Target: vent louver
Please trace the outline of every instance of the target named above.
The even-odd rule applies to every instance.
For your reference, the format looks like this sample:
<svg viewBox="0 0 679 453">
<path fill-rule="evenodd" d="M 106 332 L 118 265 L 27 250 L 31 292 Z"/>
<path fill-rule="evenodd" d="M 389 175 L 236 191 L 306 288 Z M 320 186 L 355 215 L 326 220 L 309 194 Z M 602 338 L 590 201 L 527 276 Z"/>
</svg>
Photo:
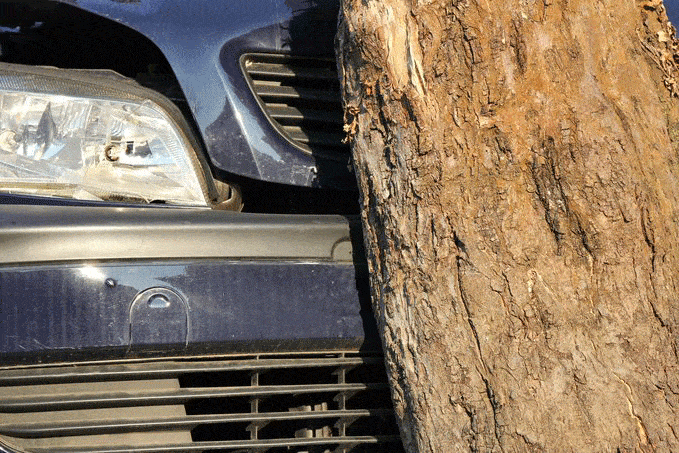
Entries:
<svg viewBox="0 0 679 453">
<path fill-rule="evenodd" d="M 337 71 L 334 59 L 305 58 L 270 54 L 247 54 L 241 57 L 241 65 L 250 86 L 260 105 L 271 122 L 283 136 L 300 149 L 313 154 L 346 162 L 350 154 L 349 146 L 342 143 L 344 137 L 343 126 L 343 116 Z"/>
<path fill-rule="evenodd" d="M 381 358 L 346 354 L 324 355 L 315 357 L 264 357 L 235 360 L 139 362 L 95 365 L 84 365 L 0 370 L 0 443 L 24 452 L 144 452 L 183 452 L 187 451 L 335 453 L 382 452 L 402 452 Z"/>
</svg>

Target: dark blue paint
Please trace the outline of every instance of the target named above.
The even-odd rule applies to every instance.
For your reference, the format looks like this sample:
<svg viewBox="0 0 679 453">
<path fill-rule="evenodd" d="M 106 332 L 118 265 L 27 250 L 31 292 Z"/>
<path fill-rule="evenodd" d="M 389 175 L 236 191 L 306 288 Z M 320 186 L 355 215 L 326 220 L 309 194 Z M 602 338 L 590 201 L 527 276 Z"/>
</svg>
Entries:
<svg viewBox="0 0 679 453">
<path fill-rule="evenodd" d="M 200 350 L 227 351 L 235 345 L 254 344 L 282 345 L 302 342 L 309 346 L 315 341 L 359 347 L 365 342 L 366 330 L 374 334 L 369 307 L 361 307 L 355 269 L 353 264 L 209 260 L 205 261 L 161 263 L 127 262 L 103 264 L 72 264 L 4 267 L 0 272 L 0 362 L 21 360 L 40 361 L 62 360 L 78 353 L 90 351 L 99 360 L 130 355 L 150 349 L 168 349 L 177 354 Z M 175 293 L 181 301 L 165 309 L 139 304 L 140 294 L 150 288 L 163 288 Z"/>
<path fill-rule="evenodd" d="M 667 14 L 670 20 L 675 27 L 679 26 L 679 0 L 664 0 L 664 4 L 666 8 Z"/>
<path fill-rule="evenodd" d="M 354 188 L 355 178 L 348 170 L 347 163 L 318 158 L 299 150 L 278 134 L 260 109 L 245 81 L 238 63 L 239 57 L 245 52 L 290 53 L 297 55 L 334 57 L 333 42 L 338 11 L 338 0 L 250 0 L 246 2 L 229 0 L 192 1 L 178 0 L 146 0 L 130 3 L 96 0 L 54 0 L 70 4 L 127 25 L 151 39 L 166 56 L 180 83 L 202 135 L 213 164 L 224 171 L 265 181 L 312 187 Z"/>
<path fill-rule="evenodd" d="M 146 289 L 138 294 L 132 302 L 129 311 L 129 323 L 130 327 L 129 342 L 132 347 L 144 345 L 177 345 L 188 344 L 190 332 L 190 308 L 181 295 L 165 286 L 158 286 Z M 113 289 L 117 284 L 113 278 L 109 277 L 104 282 Z"/>
</svg>

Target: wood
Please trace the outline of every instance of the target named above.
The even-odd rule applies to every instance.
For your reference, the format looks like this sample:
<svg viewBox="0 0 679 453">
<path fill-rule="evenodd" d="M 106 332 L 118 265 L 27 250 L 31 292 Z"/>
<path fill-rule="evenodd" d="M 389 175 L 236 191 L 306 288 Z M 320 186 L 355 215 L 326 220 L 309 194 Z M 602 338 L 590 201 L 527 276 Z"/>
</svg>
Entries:
<svg viewBox="0 0 679 453">
<path fill-rule="evenodd" d="M 381 330 L 402 435 L 408 452 L 588 452 L 679 451 L 679 368 L 677 324 L 679 313 L 679 115 L 676 40 L 660 0 L 343 0 L 337 49 L 345 103 L 345 118 L 362 197 L 364 229 L 375 310 Z"/>
</svg>

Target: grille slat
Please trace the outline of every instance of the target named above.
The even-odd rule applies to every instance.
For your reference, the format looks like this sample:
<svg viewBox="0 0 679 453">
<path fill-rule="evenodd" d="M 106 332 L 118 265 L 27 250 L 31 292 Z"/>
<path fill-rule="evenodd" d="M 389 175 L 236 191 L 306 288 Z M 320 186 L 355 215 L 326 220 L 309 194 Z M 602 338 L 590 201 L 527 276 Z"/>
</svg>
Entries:
<svg viewBox="0 0 679 453">
<path fill-rule="evenodd" d="M 341 112 L 298 108 L 285 105 L 269 104 L 267 108 L 271 116 L 280 122 L 293 122 L 310 121 L 330 123 L 340 123 L 342 118 Z"/>
<path fill-rule="evenodd" d="M 313 438 L 293 438 L 265 440 L 253 440 L 210 442 L 198 442 L 182 444 L 172 444 L 160 446 L 140 447 L 127 446 L 119 448 L 78 448 L 58 449 L 40 448 L 31 450 L 35 452 L 55 453 L 154 453 L 211 450 L 242 450 L 253 449 L 266 451 L 273 448 L 308 447 L 323 446 L 338 446 L 385 443 L 397 443 L 401 440 L 397 436 L 392 435 L 388 436 L 365 436 L 343 437 Z"/>
<path fill-rule="evenodd" d="M 14 446 L 25 453 L 62 452 L 67 453 L 218 451 L 249 453 L 312 452 L 373 453 L 402 452 L 381 357 L 360 355 L 356 353 L 325 353 L 315 355 L 267 356 L 233 359 L 158 361 L 0 369 L 0 444 Z"/>
<path fill-rule="evenodd" d="M 281 56 L 276 62 L 276 56 L 270 55 L 262 55 L 263 59 L 269 62 L 259 61 L 254 57 L 246 61 L 245 66 L 246 70 L 253 78 L 257 77 L 266 78 L 291 78 L 309 80 L 317 80 L 336 81 L 338 77 L 337 72 L 330 66 L 334 63 L 330 60 L 298 58 Z M 323 64 L 330 61 L 331 65 Z"/>
<path fill-rule="evenodd" d="M 307 58 L 269 54 L 246 54 L 241 59 L 241 66 L 252 91 L 263 111 L 280 134 L 299 149 L 320 156 L 344 162 L 348 160 L 350 150 L 348 145 L 341 143 L 344 137 L 343 126 L 343 115 L 337 70 L 333 59 Z"/>
<path fill-rule="evenodd" d="M 188 374 L 208 371 L 212 372 L 235 371 L 264 371 L 282 369 L 313 368 L 326 367 L 354 367 L 362 365 L 376 365 L 382 362 L 381 357 L 347 357 L 345 358 L 331 358 L 261 359 L 256 361 L 250 360 L 216 361 L 164 362 L 152 362 L 98 365 L 73 365 L 44 368 L 28 367 L 24 368 L 0 370 L 0 386 L 46 384 L 53 382 L 66 383 L 80 382 L 94 380 L 99 381 L 112 381 L 126 379 L 141 379 L 174 378 L 182 374 Z"/>
<path fill-rule="evenodd" d="M 8 398 L 0 403 L 0 411 L 7 412 L 16 412 L 70 410 L 93 408 L 167 405 L 172 404 L 183 404 L 195 399 L 208 399 L 249 396 L 264 397 L 292 394 L 332 393 L 354 391 L 385 389 L 387 384 L 343 384 L 339 385 L 269 386 L 198 389 L 180 389 L 170 392 L 165 390 L 157 392 L 147 391 L 130 394 L 119 392 L 97 394 L 65 395 L 58 395 L 47 397 L 32 396 L 14 399 Z"/>
<path fill-rule="evenodd" d="M 109 422 L 90 421 L 66 422 L 53 421 L 49 423 L 31 423 L 7 425 L 0 424 L 0 432 L 8 436 L 24 438 L 32 438 L 66 436 L 77 436 L 108 433 L 119 433 L 135 431 L 146 431 L 174 429 L 190 429 L 201 424 L 207 424 L 251 422 L 288 421 L 316 419 L 336 419 L 340 422 L 349 424 L 361 417 L 388 417 L 389 411 L 382 409 L 372 409 L 370 410 L 343 410 L 316 412 L 285 412 L 203 415 L 170 418 L 164 417 L 142 420 L 116 420 Z"/>
<path fill-rule="evenodd" d="M 272 82 L 254 81 L 256 93 L 264 99 L 298 99 L 311 100 L 320 102 L 337 103 L 337 110 L 341 110 L 336 93 L 330 92 L 326 90 L 308 88 L 301 86 L 286 86 L 276 82 Z"/>
<path fill-rule="evenodd" d="M 319 132 L 309 135 L 301 128 L 297 126 L 283 126 L 283 128 L 288 135 L 298 142 L 312 145 L 333 146 L 344 138 L 344 133 L 327 133 Z"/>
</svg>

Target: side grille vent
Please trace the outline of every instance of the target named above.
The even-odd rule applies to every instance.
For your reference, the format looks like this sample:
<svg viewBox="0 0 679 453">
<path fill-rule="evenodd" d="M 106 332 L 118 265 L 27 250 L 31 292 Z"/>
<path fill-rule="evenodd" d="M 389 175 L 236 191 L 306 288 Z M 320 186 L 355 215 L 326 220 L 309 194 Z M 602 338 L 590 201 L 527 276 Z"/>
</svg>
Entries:
<svg viewBox="0 0 679 453">
<path fill-rule="evenodd" d="M 241 57 L 241 66 L 248 82 L 260 105 L 272 123 L 284 137 L 299 148 L 316 155 L 347 161 L 350 152 L 348 145 L 342 144 L 343 134 L 343 116 L 338 78 L 335 61 L 331 59 L 305 58 L 270 54 L 246 54 Z"/>
<path fill-rule="evenodd" d="M 273 452 L 319 453 L 402 452 L 381 358 L 345 354 L 325 355 L 314 357 L 264 357 L 235 360 L 155 362 L 0 370 L 0 445 L 26 452 L 90 452 L 94 453 L 215 451 L 248 453 Z"/>
</svg>

